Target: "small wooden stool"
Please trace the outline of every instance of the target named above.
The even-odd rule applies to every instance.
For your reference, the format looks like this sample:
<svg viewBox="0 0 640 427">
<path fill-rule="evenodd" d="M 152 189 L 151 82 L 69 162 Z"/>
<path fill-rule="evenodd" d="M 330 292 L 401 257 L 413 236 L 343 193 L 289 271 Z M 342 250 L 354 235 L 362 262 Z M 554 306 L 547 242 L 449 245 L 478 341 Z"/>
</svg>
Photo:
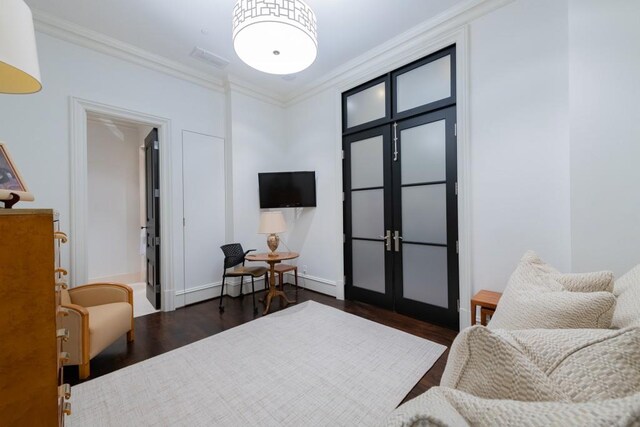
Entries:
<svg viewBox="0 0 640 427">
<path fill-rule="evenodd" d="M 483 326 L 487 326 L 487 316 L 492 316 L 503 293 L 485 290 L 481 290 L 471 298 L 471 326 L 476 324 L 477 307 L 480 306 L 481 322 Z"/>
<path fill-rule="evenodd" d="M 284 273 L 286 272 L 293 271 L 294 273 L 296 291 L 298 288 L 298 279 L 297 270 L 298 272 L 297 266 L 288 264 L 279 263 L 274 266 L 274 271 L 278 274 L 279 282 L 281 290 L 283 290 L 284 282 Z"/>
</svg>

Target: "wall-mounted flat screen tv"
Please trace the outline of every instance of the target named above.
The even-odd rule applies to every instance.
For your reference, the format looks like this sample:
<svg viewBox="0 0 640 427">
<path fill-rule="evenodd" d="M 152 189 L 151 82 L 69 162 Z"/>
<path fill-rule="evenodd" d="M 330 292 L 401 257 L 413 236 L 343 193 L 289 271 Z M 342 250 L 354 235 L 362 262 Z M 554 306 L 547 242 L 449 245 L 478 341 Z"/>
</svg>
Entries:
<svg viewBox="0 0 640 427">
<path fill-rule="evenodd" d="M 258 173 L 259 187 L 260 208 L 314 207 L 316 206 L 316 196 L 315 171 L 298 171 L 294 172 Z"/>
</svg>

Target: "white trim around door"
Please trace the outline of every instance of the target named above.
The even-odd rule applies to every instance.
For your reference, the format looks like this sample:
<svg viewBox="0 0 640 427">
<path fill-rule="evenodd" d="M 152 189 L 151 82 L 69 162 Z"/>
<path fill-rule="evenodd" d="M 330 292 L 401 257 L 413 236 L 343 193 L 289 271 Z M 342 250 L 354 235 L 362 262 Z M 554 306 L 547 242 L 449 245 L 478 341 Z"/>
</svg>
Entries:
<svg viewBox="0 0 640 427">
<path fill-rule="evenodd" d="M 161 306 L 163 311 L 175 310 L 175 290 L 171 279 L 173 266 L 171 220 L 172 214 L 172 169 L 169 153 L 171 153 L 171 121 L 168 119 L 70 96 L 70 172 L 71 176 L 70 189 L 70 217 L 71 285 L 76 286 L 88 281 L 88 253 L 87 240 L 88 234 L 87 135 L 87 114 L 91 112 L 157 128 L 160 146 L 160 187 L 161 209 L 161 285 L 162 289 Z"/>
</svg>

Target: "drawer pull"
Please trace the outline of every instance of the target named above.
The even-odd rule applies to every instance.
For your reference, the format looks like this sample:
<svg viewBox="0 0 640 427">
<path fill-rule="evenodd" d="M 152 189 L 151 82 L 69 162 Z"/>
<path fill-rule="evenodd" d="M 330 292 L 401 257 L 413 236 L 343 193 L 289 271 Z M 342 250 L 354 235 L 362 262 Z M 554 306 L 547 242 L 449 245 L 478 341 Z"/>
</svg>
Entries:
<svg viewBox="0 0 640 427">
<path fill-rule="evenodd" d="M 60 362 L 64 363 L 68 362 L 70 358 L 70 354 L 67 352 L 62 352 L 59 354 L 59 358 Z"/>
<path fill-rule="evenodd" d="M 56 239 L 61 240 L 62 243 L 67 243 L 68 237 L 64 232 L 57 231 L 55 232 L 54 233 L 54 239 Z"/>
<path fill-rule="evenodd" d="M 68 271 L 66 269 L 62 268 L 57 268 L 54 270 L 54 274 L 58 274 L 63 276 L 67 276 L 68 275 Z"/>
<path fill-rule="evenodd" d="M 57 292 L 61 292 L 59 291 L 64 290 L 68 289 L 68 285 L 67 284 L 64 280 L 59 280 L 61 281 L 56 281 L 55 290 Z"/>
<path fill-rule="evenodd" d="M 57 338 L 61 338 L 64 342 L 68 341 L 69 337 L 69 332 L 67 329 L 63 328 L 57 330 L 56 335 Z"/>
<path fill-rule="evenodd" d="M 57 314 L 61 317 L 65 317 L 69 315 L 69 310 L 63 307 L 60 307 L 60 305 L 57 309 Z"/>
<path fill-rule="evenodd" d="M 71 405 L 69 402 L 65 402 L 63 407 L 63 411 L 65 415 L 70 416 L 72 412 L 71 409 Z"/>
<path fill-rule="evenodd" d="M 70 385 L 67 383 L 59 386 L 58 389 L 59 397 L 63 397 L 66 399 L 70 399 L 71 395 L 71 389 Z"/>
</svg>

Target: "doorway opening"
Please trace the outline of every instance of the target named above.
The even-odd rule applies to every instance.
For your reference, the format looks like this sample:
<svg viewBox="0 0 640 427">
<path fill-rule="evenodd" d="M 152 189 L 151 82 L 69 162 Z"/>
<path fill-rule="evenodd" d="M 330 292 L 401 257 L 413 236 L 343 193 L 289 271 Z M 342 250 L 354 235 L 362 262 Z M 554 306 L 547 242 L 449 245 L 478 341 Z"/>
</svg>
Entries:
<svg viewBox="0 0 640 427">
<path fill-rule="evenodd" d="M 134 316 L 140 316 L 158 311 L 160 307 L 159 266 L 159 149 L 157 129 L 147 125 L 99 113 L 87 112 L 87 277 L 89 283 L 106 282 L 124 283 L 134 288 Z"/>
</svg>

